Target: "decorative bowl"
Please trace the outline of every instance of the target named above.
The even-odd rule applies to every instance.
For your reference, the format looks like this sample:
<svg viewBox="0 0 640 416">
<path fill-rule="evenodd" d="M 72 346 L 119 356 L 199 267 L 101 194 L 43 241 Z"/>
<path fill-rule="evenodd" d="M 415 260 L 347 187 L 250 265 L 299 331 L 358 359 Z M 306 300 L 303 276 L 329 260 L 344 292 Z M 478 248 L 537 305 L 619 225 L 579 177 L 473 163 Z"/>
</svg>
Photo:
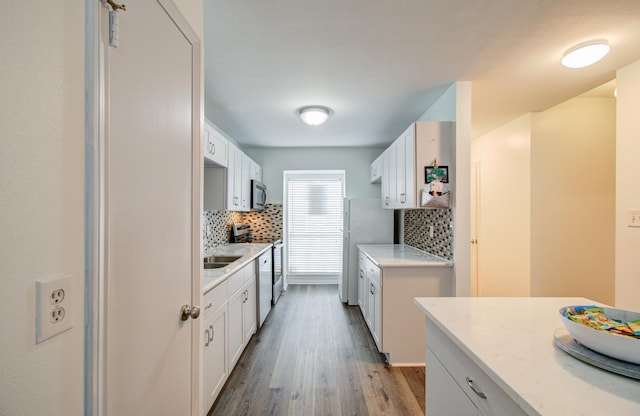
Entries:
<svg viewBox="0 0 640 416">
<path fill-rule="evenodd" d="M 574 310 L 584 305 L 570 305 L 561 308 L 559 312 L 563 323 L 568 332 L 572 335 L 575 340 L 586 347 L 601 354 L 624 361 L 640 365 L 640 339 L 603 330 L 598 329 L 579 323 L 573 321 L 566 316 L 568 310 Z M 601 307 L 607 318 L 623 322 L 640 320 L 640 312 L 631 311 L 620 309 L 605 307 Z"/>
</svg>

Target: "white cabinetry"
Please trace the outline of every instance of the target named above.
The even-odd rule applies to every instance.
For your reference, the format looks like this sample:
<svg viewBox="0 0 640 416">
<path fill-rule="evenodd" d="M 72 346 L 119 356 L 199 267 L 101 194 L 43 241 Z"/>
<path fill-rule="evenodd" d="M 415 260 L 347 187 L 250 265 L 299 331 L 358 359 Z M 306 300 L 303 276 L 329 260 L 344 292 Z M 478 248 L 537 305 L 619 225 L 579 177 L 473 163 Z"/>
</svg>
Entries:
<svg viewBox="0 0 640 416">
<path fill-rule="evenodd" d="M 382 325 L 382 302 L 381 273 L 380 268 L 368 258 L 364 255 L 364 264 L 360 268 L 364 273 L 364 292 L 363 297 L 364 307 L 364 311 L 363 315 L 379 351 L 382 351 L 381 341 Z"/>
<path fill-rule="evenodd" d="M 204 135 L 203 139 L 204 149 L 204 158 L 205 166 L 216 166 L 227 167 L 227 152 L 228 140 L 219 133 L 206 121 L 205 121 L 203 133 Z"/>
<path fill-rule="evenodd" d="M 428 410 L 428 414 L 439 415 L 474 416 L 482 416 L 477 408 L 451 376 L 440 362 L 427 347 L 426 358 L 426 407 Z"/>
<path fill-rule="evenodd" d="M 366 315 L 365 308 L 365 296 L 367 283 L 366 282 L 366 256 L 359 250 L 359 254 L 358 269 L 359 267 L 358 276 L 359 274 L 358 283 L 358 305 L 364 317 Z"/>
<path fill-rule="evenodd" d="M 203 348 L 203 370 L 202 377 L 203 403 L 202 414 L 206 415 L 257 328 L 256 266 L 253 260 L 203 297 L 204 312 L 202 348 Z"/>
<path fill-rule="evenodd" d="M 256 330 L 256 323 L 257 319 L 256 310 L 256 293 L 255 262 L 252 262 L 229 278 L 229 291 L 230 295 L 229 302 L 229 364 L 231 369 L 236 364 L 250 338 Z"/>
<path fill-rule="evenodd" d="M 428 342 L 426 352 L 426 414 L 441 414 L 438 409 L 447 409 L 446 414 L 497 416 L 518 416 L 526 414 L 506 393 L 457 346 L 444 334 L 440 328 L 427 318 L 426 335 Z M 460 407 L 461 411 L 452 411 L 450 407 L 454 403 Z"/>
<path fill-rule="evenodd" d="M 226 169 L 219 166 L 205 166 L 204 173 L 204 186 L 203 207 L 205 211 L 212 210 L 225 210 L 246 212 L 250 211 L 251 193 L 251 179 L 262 180 L 262 168 L 233 143 L 228 142 L 226 149 L 227 159 L 225 163 Z"/>
<path fill-rule="evenodd" d="M 425 334 L 424 325 L 424 317 L 412 302 L 415 297 L 438 297 L 451 296 L 452 291 L 450 267 L 430 266 L 405 266 L 381 267 L 364 252 L 359 250 L 359 294 L 362 298 L 361 311 L 379 351 L 386 354 L 390 364 L 399 365 L 419 365 L 424 363 Z"/>
<path fill-rule="evenodd" d="M 229 372 L 227 357 L 227 341 L 228 319 L 227 296 L 227 286 L 225 282 L 205 295 L 204 300 L 204 317 L 203 350 L 203 409 L 208 410 L 212 405 L 223 386 L 228 376 Z"/>
<path fill-rule="evenodd" d="M 381 183 L 381 180 L 383 172 L 383 158 L 381 154 L 380 156 L 371 163 L 370 168 L 370 183 Z"/>
<path fill-rule="evenodd" d="M 403 132 L 381 156 L 382 165 L 382 202 L 383 208 L 394 209 L 420 208 L 420 193 L 425 184 L 424 167 L 433 165 L 435 159 L 439 166 L 448 166 L 450 176 L 453 171 L 453 161 L 451 157 L 451 149 L 453 124 L 449 122 L 416 122 Z M 450 183 L 453 177 L 448 177 Z"/>
</svg>

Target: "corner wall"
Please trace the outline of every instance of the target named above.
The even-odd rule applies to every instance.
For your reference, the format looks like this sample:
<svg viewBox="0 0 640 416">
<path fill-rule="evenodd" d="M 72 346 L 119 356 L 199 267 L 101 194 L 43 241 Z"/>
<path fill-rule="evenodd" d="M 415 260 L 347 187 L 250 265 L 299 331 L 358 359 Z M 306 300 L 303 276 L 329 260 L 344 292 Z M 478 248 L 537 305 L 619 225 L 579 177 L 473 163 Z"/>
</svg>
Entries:
<svg viewBox="0 0 640 416">
<path fill-rule="evenodd" d="M 615 129 L 616 107 L 615 99 L 593 98 L 575 98 L 541 113 L 534 113 L 532 117 L 531 168 L 531 296 L 581 296 L 612 305 L 614 299 L 614 252 L 615 154 Z"/>
<path fill-rule="evenodd" d="M 0 67 L 0 123 L 1 127 L 0 180 L 0 291 L 5 295 L 0 303 L 0 313 L 3 317 L 0 342 L 0 415 L 7 416 L 37 415 L 78 416 L 83 414 L 84 298 L 84 91 L 85 3 L 80 1 L 66 6 L 57 2 L 26 1 L 2 2 L 3 63 Z M 35 279 L 69 273 L 72 277 L 72 298 L 73 302 L 72 329 L 36 345 L 35 340 Z"/>
<path fill-rule="evenodd" d="M 640 193 L 638 183 L 640 176 L 640 123 L 638 119 L 640 104 L 640 60 L 621 69 L 617 73 L 617 84 L 618 92 L 617 105 L 616 180 L 615 233 L 615 306 L 622 308 L 640 311 L 640 263 L 638 259 L 640 251 L 640 228 L 627 227 L 627 217 L 629 209 L 640 209 Z"/>
</svg>

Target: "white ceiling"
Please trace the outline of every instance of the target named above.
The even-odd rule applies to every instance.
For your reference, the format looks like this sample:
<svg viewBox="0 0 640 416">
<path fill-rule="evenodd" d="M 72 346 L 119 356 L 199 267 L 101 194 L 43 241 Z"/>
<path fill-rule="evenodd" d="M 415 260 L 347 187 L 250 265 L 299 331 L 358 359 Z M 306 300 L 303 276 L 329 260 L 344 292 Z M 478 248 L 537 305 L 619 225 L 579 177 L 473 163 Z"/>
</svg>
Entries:
<svg viewBox="0 0 640 416">
<path fill-rule="evenodd" d="M 613 79 L 616 70 L 640 58 L 640 0 L 219 0 L 205 0 L 205 116 L 244 147 L 369 146 L 386 146 L 412 122 L 418 119 L 452 82 L 472 80 L 472 136 L 476 137 L 529 111 L 541 111 Z M 581 42 L 605 38 L 611 46 L 611 53 L 594 66 L 582 69 L 566 69 L 559 63 L 564 51 Z M 319 127 L 308 127 L 297 118 L 296 109 L 311 103 L 331 107 L 334 113 L 327 123 Z"/>
</svg>

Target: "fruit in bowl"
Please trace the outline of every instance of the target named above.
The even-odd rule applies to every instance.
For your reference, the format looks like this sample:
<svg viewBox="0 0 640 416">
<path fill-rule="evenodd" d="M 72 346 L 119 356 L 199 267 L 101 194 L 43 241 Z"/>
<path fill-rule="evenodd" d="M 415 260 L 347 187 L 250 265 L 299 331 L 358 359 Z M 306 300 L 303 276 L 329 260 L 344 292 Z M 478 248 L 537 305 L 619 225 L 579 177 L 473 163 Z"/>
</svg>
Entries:
<svg viewBox="0 0 640 416">
<path fill-rule="evenodd" d="M 636 312 L 620 309 L 590 305 L 571 305 L 560 308 L 559 312 L 564 326 L 576 341 L 588 348 L 601 354 L 621 360 L 640 365 L 640 312 Z"/>
</svg>

